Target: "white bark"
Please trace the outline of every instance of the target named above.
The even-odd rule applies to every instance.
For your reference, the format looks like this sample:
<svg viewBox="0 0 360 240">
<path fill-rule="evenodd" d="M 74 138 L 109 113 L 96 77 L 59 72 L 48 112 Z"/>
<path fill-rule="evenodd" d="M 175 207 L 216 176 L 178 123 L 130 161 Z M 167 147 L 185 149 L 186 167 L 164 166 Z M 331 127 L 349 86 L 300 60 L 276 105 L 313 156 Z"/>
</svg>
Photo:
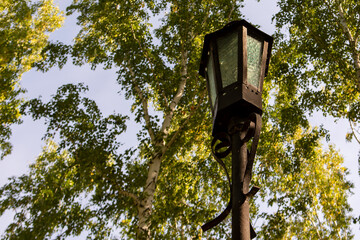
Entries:
<svg viewBox="0 0 360 240">
<path fill-rule="evenodd" d="M 138 225 L 140 232 L 140 239 L 150 239 L 150 221 L 149 219 L 151 215 L 152 209 L 152 204 L 154 197 L 158 175 L 160 170 L 161 160 L 162 155 L 158 155 L 149 163 L 148 177 L 147 175 L 146 185 L 144 189 L 144 198 L 140 202 L 138 209 L 138 218 L 139 222 Z"/>
<path fill-rule="evenodd" d="M 182 51 L 181 56 L 181 78 L 177 92 L 170 104 L 169 108 L 170 110 L 164 117 L 164 119 L 160 132 L 166 135 L 168 134 L 168 130 L 175 110 L 184 92 L 187 79 L 187 53 L 184 51 Z"/>
<path fill-rule="evenodd" d="M 139 239 L 150 239 L 150 218 L 152 211 L 152 204 L 156 188 L 156 185 L 160 170 L 161 165 L 162 157 L 166 150 L 165 141 L 166 136 L 167 137 L 168 133 L 174 113 L 178 104 L 184 93 L 187 77 L 187 53 L 183 51 L 181 55 L 181 77 L 178 88 L 177 92 L 172 100 L 170 104 L 168 113 L 164 115 L 164 119 L 160 130 L 161 138 L 157 139 L 154 139 L 154 147 L 157 152 L 149 163 L 148 175 L 146 181 L 143 198 L 140 202 L 138 209 L 138 215 Z M 147 115 L 149 114 L 144 114 L 144 119 Z M 143 107 L 148 106 L 143 104 Z"/>
</svg>

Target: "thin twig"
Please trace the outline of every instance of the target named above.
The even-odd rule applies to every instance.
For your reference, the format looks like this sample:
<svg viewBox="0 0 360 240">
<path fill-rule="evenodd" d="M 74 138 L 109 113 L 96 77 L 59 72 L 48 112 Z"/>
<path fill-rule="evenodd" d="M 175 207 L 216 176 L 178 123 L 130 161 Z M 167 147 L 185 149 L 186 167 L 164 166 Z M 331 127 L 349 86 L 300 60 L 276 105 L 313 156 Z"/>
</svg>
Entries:
<svg viewBox="0 0 360 240">
<path fill-rule="evenodd" d="M 151 140 L 154 145 L 155 145 L 155 135 L 154 131 L 151 126 L 150 113 L 149 115 L 148 108 L 148 100 L 145 96 L 143 92 L 138 85 L 136 80 L 134 71 L 133 70 L 129 61 L 128 62 L 128 68 L 133 79 L 134 88 L 138 95 L 141 101 L 143 110 L 143 117 L 145 121 L 146 126 Z"/>
<path fill-rule="evenodd" d="M 353 124 L 351 120 L 349 120 L 350 126 L 352 130 L 353 134 L 353 135 L 358 143 L 360 144 L 360 140 L 357 136 L 356 133 L 360 133 L 355 129 L 354 128 Z"/>
</svg>

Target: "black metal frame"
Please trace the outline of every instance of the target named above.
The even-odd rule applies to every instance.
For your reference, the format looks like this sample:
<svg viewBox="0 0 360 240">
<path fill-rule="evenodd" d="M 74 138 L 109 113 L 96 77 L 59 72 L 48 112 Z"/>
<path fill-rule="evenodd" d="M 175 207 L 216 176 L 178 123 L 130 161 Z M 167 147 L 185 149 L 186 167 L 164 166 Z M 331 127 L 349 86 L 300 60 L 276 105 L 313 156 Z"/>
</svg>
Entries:
<svg viewBox="0 0 360 240">
<path fill-rule="evenodd" d="M 207 87 L 210 89 L 206 67 L 210 58 L 209 53 L 213 53 L 213 61 L 216 90 L 216 98 L 214 102 L 211 106 L 213 118 L 213 135 L 221 131 L 226 131 L 229 120 L 236 114 L 236 116 L 243 117 L 248 116 L 252 111 L 262 115 L 262 101 L 261 97 L 263 85 L 263 80 L 266 75 L 268 68 L 273 40 L 272 37 L 256 28 L 244 20 L 239 21 L 234 21 L 228 24 L 223 28 L 213 33 L 206 35 L 205 37 L 199 73 L 207 79 Z M 217 43 L 218 38 L 228 35 L 234 31 L 238 33 L 238 76 L 235 82 L 224 88 L 222 84 Z M 247 78 L 247 37 L 248 35 L 257 39 L 263 43 L 261 67 L 260 84 L 259 88 L 248 83 Z M 209 99 L 211 97 L 209 91 Z"/>
</svg>

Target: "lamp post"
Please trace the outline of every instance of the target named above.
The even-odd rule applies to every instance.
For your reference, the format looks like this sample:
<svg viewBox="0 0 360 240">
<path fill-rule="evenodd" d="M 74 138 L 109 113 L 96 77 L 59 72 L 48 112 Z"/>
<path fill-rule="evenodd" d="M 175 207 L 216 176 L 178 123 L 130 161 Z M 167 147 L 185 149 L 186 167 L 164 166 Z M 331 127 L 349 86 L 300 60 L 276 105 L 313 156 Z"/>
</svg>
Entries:
<svg viewBox="0 0 360 240">
<path fill-rule="evenodd" d="M 232 208 L 232 239 L 247 239 L 257 236 L 251 226 L 249 216 L 249 198 L 255 194 L 259 189 L 258 187 L 249 188 L 253 164 L 260 133 L 262 108 L 262 96 L 263 82 L 266 75 L 269 63 L 273 38 L 250 24 L 244 20 L 230 22 L 223 28 L 205 36 L 199 73 L 206 78 L 213 119 L 213 128 L 212 133 L 213 137 L 212 148 L 215 159 L 219 162 L 226 172 L 231 190 L 231 196 L 230 201 L 225 211 L 216 218 L 201 227 L 205 231 L 215 226 L 223 220 Z M 232 169 L 231 180 L 222 159 L 231 152 L 232 154 Z M 247 148 L 247 142 L 253 137 L 250 152 Z M 223 148 L 228 148 L 221 152 Z"/>
</svg>

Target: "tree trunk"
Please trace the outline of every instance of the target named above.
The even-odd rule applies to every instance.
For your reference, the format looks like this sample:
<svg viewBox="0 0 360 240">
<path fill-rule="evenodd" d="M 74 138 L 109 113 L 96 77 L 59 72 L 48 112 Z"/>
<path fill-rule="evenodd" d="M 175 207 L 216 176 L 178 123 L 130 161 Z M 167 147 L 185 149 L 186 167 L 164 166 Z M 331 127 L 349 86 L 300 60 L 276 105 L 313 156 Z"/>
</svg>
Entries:
<svg viewBox="0 0 360 240">
<path fill-rule="evenodd" d="M 169 106 L 169 112 L 165 116 L 161 127 L 159 131 L 162 137 L 161 141 L 156 141 L 150 126 L 149 125 L 148 130 L 154 146 L 158 149 L 158 151 L 149 164 L 148 174 L 144 190 L 144 194 L 142 198 L 138 207 L 138 228 L 137 239 L 150 239 L 151 233 L 150 229 L 151 221 L 150 219 L 152 210 L 152 204 L 154 197 L 158 175 L 159 175 L 162 157 L 166 151 L 167 147 L 165 143 L 165 140 L 168 135 L 171 122 L 174 113 L 178 104 L 184 93 L 185 88 L 187 79 L 187 52 L 182 51 L 180 64 L 181 68 L 180 73 L 181 77 L 177 91 Z M 148 115 L 147 109 L 147 105 L 146 101 L 143 101 L 143 106 L 146 111 L 144 115 L 145 121 L 148 121 L 147 117 Z"/>
<path fill-rule="evenodd" d="M 156 184 L 160 169 L 161 161 L 161 157 L 159 153 L 150 163 L 146 183 L 144 190 L 144 195 L 143 200 L 142 198 L 138 207 L 138 230 L 137 239 L 150 239 L 150 227 L 151 223 L 150 218 L 152 210 L 152 204 L 156 187 Z"/>
</svg>

